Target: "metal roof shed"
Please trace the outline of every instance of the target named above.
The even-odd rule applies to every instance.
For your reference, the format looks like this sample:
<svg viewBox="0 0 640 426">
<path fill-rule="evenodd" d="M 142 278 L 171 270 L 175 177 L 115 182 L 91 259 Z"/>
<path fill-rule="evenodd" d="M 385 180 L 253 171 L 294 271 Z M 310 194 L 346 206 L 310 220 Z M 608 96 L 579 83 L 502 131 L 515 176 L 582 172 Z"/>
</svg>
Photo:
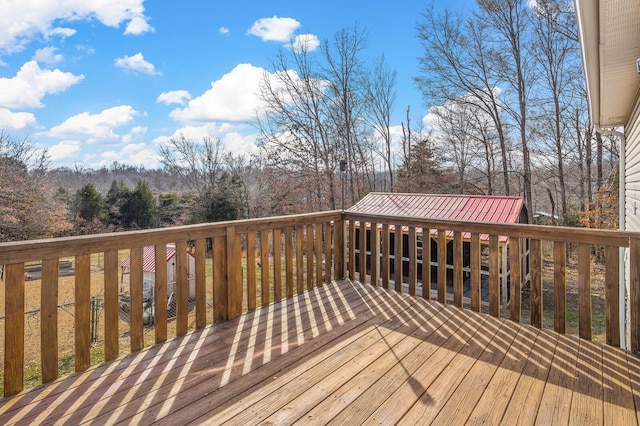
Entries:
<svg viewBox="0 0 640 426">
<path fill-rule="evenodd" d="M 463 221 L 501 223 L 528 223 L 527 209 L 521 196 L 497 196 L 434 194 L 384 193 L 374 192 L 367 195 L 347 211 L 356 213 L 414 217 L 418 218 Z M 509 272 L 507 259 L 508 237 L 500 236 L 500 249 L 502 253 L 501 275 L 502 279 L 502 300 L 505 305 L 508 301 L 508 280 Z M 528 270 L 528 247 L 525 243 L 521 254 L 525 271 L 524 278 Z M 482 234 L 480 238 L 482 243 L 487 243 L 489 239 L 488 234 Z M 470 238 L 470 233 L 463 233 L 462 237 L 467 245 Z M 463 263 L 468 264 L 469 251 L 465 250 Z M 437 259 L 431 258 L 432 267 L 437 266 Z M 447 238 L 453 238 L 453 232 L 447 232 Z M 432 229 L 430 235 L 435 236 L 438 230 Z M 432 238 L 431 245 L 437 245 L 437 241 Z M 390 232 L 395 232 L 394 228 L 390 226 Z M 454 266 L 447 264 L 450 269 Z M 403 234 L 408 230 L 403 229 Z M 408 247 L 408 237 L 406 243 Z"/>
</svg>

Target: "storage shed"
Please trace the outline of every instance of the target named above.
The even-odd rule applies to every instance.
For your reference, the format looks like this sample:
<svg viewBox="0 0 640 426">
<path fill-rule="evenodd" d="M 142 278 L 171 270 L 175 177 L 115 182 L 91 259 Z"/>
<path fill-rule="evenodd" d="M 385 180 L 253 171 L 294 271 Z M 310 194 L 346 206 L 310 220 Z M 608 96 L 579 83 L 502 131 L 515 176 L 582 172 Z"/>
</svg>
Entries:
<svg viewBox="0 0 640 426">
<path fill-rule="evenodd" d="M 155 309 L 153 305 L 154 301 L 155 281 L 155 250 L 154 246 L 147 246 L 143 248 L 143 288 L 144 320 L 145 324 L 149 325 L 153 324 L 153 320 Z M 166 252 L 167 282 L 167 305 L 169 313 L 169 317 L 175 316 L 175 297 L 176 267 L 175 263 L 176 257 L 176 249 L 175 245 L 166 245 Z M 120 290 L 120 315 L 123 320 L 128 321 L 129 302 L 128 279 L 125 283 L 125 275 L 130 274 L 131 259 L 129 255 L 120 264 L 121 271 Z M 188 252 L 188 277 L 189 299 L 189 310 L 193 308 L 195 297 L 195 258 L 192 253 Z"/>
<path fill-rule="evenodd" d="M 499 223 L 528 223 L 528 216 L 523 197 L 515 196 L 495 196 L 436 194 L 379 193 L 375 192 L 369 194 L 349 209 L 349 212 L 446 220 Z M 508 287 L 509 269 L 508 260 L 509 238 L 502 235 L 499 240 L 501 256 L 502 301 L 506 304 L 508 300 Z M 431 228 L 430 235 L 432 277 L 437 277 L 437 230 Z M 470 233 L 463 233 L 463 268 L 468 270 L 470 263 Z M 528 242 L 524 242 L 521 253 L 524 276 L 528 273 Z M 454 233 L 447 231 L 447 259 L 452 259 L 453 248 L 452 239 Z M 407 230 L 403 228 L 403 252 L 408 253 L 408 241 Z M 480 234 L 481 245 L 486 246 L 490 240 L 488 234 Z M 418 239 L 419 264 L 421 261 L 421 247 L 428 242 Z M 395 238 L 390 238 L 391 242 L 390 252 L 394 253 L 393 242 Z M 392 225 L 389 232 L 393 234 L 397 231 Z M 366 235 L 367 246 L 370 246 L 370 237 Z M 452 270 L 454 265 L 448 264 L 448 269 Z M 409 268 L 405 263 L 403 270 Z"/>
</svg>

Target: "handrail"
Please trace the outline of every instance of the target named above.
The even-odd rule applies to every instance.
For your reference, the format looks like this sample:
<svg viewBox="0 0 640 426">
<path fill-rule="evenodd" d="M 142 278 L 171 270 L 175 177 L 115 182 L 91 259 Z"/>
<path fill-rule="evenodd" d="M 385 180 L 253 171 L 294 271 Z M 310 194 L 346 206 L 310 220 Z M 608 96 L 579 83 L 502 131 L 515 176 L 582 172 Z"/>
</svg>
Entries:
<svg viewBox="0 0 640 426">
<path fill-rule="evenodd" d="M 119 314 L 124 302 L 127 310 L 131 353 L 140 350 L 145 346 L 145 326 L 150 322 L 144 310 L 145 301 L 144 247 L 152 246 L 155 259 L 155 289 L 145 294 L 153 294 L 153 319 L 156 344 L 167 340 L 169 318 L 175 316 L 175 334 L 180 337 L 188 332 L 191 312 L 195 311 L 194 326 L 201 329 L 209 322 L 225 321 L 237 317 L 241 312 L 309 289 L 342 275 L 342 212 L 336 211 L 203 224 L 148 230 L 4 243 L 0 243 L 0 265 L 5 265 L 4 372 L 4 396 L 20 393 L 24 386 L 25 354 L 25 262 L 42 261 L 40 306 L 41 374 L 43 383 L 56 379 L 59 373 L 58 311 L 59 263 L 60 258 L 74 257 L 75 275 L 73 279 L 73 338 L 75 371 L 83 371 L 92 364 L 90 325 L 91 321 L 92 275 L 91 254 L 101 253 L 105 256 L 102 289 L 104 296 L 104 360 L 111 360 L 121 355 L 119 324 Z M 129 292 L 122 293 L 120 287 L 120 250 L 130 254 Z M 175 276 L 168 278 L 167 244 L 175 245 Z M 175 311 L 168 315 L 168 305 L 175 305 Z"/>
<path fill-rule="evenodd" d="M 631 332 L 630 351 L 640 353 L 640 233 L 623 231 L 516 224 L 473 222 L 345 212 L 344 219 L 348 276 L 353 279 L 427 298 L 431 298 L 431 286 L 436 285 L 437 301 L 447 303 L 447 288 L 452 289 L 454 306 L 463 307 L 464 280 L 468 286 L 470 308 L 479 312 L 482 282 L 481 254 L 483 246 L 488 248 L 488 260 L 484 267 L 489 269 L 488 292 L 489 314 L 500 317 L 502 309 L 514 321 L 521 322 L 522 287 L 524 283 L 530 284 L 530 323 L 540 329 L 543 325 L 543 285 L 542 243 L 546 242 L 553 247 L 552 261 L 553 265 L 552 288 L 554 299 L 553 319 L 554 331 L 566 333 L 567 299 L 566 282 L 567 260 L 567 244 L 577 244 L 579 336 L 588 340 L 592 338 L 591 273 L 591 253 L 594 246 L 602 246 L 605 259 L 605 323 L 607 345 L 619 346 L 625 327 L 620 327 L 620 321 L 627 321 L 620 307 L 620 248 L 629 249 L 630 267 L 630 317 L 627 322 Z M 416 253 L 415 247 L 418 235 L 423 238 L 422 253 L 433 262 L 419 262 L 411 257 L 405 262 L 406 253 Z M 500 300 L 507 294 L 512 295 L 506 307 Z M 471 271 L 467 275 L 462 264 L 469 264 Z M 424 244 L 427 238 L 435 244 L 432 251 L 429 244 Z M 498 237 L 508 237 L 503 244 Z M 400 251 L 400 259 L 395 254 L 396 249 Z M 397 229 L 402 230 L 400 239 Z M 425 266 L 434 263 L 438 266 Z"/>
</svg>

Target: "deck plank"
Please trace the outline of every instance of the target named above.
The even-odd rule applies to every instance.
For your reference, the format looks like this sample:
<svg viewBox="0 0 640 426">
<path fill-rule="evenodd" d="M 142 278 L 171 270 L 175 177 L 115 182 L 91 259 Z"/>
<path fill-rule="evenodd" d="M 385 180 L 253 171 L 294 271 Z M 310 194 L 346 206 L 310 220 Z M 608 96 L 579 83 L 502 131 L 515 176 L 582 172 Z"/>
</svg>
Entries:
<svg viewBox="0 0 640 426">
<path fill-rule="evenodd" d="M 558 341 L 545 387 L 543 393 L 538 414 L 536 418 L 536 424 L 541 425 L 548 425 L 553 423 L 562 424 L 567 424 L 569 420 L 573 389 L 575 379 L 578 350 L 578 342 L 576 337 L 561 336 Z"/>
<path fill-rule="evenodd" d="M 502 424 L 533 424 L 535 420 L 550 367 L 553 358 L 558 337 L 556 333 L 545 330 L 541 330 L 537 337 L 535 345 L 527 361 L 501 421 Z"/>
<path fill-rule="evenodd" d="M 622 350 L 605 345 L 603 348 L 603 379 L 604 401 L 604 424 L 629 425 L 637 422 L 633 392 L 631 387 L 629 370 L 625 354 Z"/>
<path fill-rule="evenodd" d="M 330 283 L 259 308 L 231 321 L 219 323 L 55 381 L 11 398 L 0 400 L 0 424 L 82 423 L 111 424 L 209 424 L 228 423 L 317 424 L 423 423 L 446 424 L 630 424 L 638 422 L 637 410 L 640 405 L 640 358 L 623 350 L 494 317 L 377 287 L 344 281 Z"/>
<path fill-rule="evenodd" d="M 445 341 L 435 354 L 427 360 L 423 364 L 410 379 L 405 381 L 392 395 L 383 402 L 366 421 L 372 423 L 390 424 L 397 423 L 404 415 L 409 410 L 419 401 L 430 397 L 424 391 L 436 381 L 443 371 L 456 367 L 451 365 L 452 360 L 467 347 L 471 338 L 479 332 L 487 320 L 486 316 L 465 315 L 465 316 L 456 315 L 453 320 L 458 322 L 459 328 L 450 327 L 445 335 Z M 472 345 L 477 350 L 479 345 Z"/>
<path fill-rule="evenodd" d="M 510 322 L 510 326 L 519 328 L 518 338 L 512 344 L 509 351 L 503 360 L 498 369 L 489 382 L 482 396 L 477 402 L 468 420 L 469 424 L 498 424 L 501 420 L 506 409 L 535 343 L 539 330 L 533 327 L 524 327 Z"/>
<path fill-rule="evenodd" d="M 594 425 L 603 424 L 604 419 L 603 406 L 602 363 L 602 346 L 586 340 L 580 339 L 579 344 L 579 352 L 572 404 L 571 416 L 569 422 L 570 425 Z"/>
</svg>

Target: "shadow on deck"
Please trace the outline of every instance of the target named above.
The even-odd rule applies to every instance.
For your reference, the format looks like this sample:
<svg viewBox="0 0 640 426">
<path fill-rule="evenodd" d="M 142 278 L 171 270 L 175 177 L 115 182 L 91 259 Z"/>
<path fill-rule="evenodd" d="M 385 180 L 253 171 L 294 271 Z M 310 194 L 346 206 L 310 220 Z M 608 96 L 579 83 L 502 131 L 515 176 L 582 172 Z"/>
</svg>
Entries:
<svg viewBox="0 0 640 426">
<path fill-rule="evenodd" d="M 463 423 L 536 423 L 637 424 L 637 405 L 640 400 L 640 359 L 622 350 L 405 295 L 347 281 L 334 282 L 249 313 L 233 321 L 217 324 L 168 342 L 0 401 L 0 423 L 110 423 L 160 424 L 212 423 L 253 424 L 257 423 L 288 424 L 298 421 L 313 424 L 416 423 L 458 424 Z"/>
</svg>

